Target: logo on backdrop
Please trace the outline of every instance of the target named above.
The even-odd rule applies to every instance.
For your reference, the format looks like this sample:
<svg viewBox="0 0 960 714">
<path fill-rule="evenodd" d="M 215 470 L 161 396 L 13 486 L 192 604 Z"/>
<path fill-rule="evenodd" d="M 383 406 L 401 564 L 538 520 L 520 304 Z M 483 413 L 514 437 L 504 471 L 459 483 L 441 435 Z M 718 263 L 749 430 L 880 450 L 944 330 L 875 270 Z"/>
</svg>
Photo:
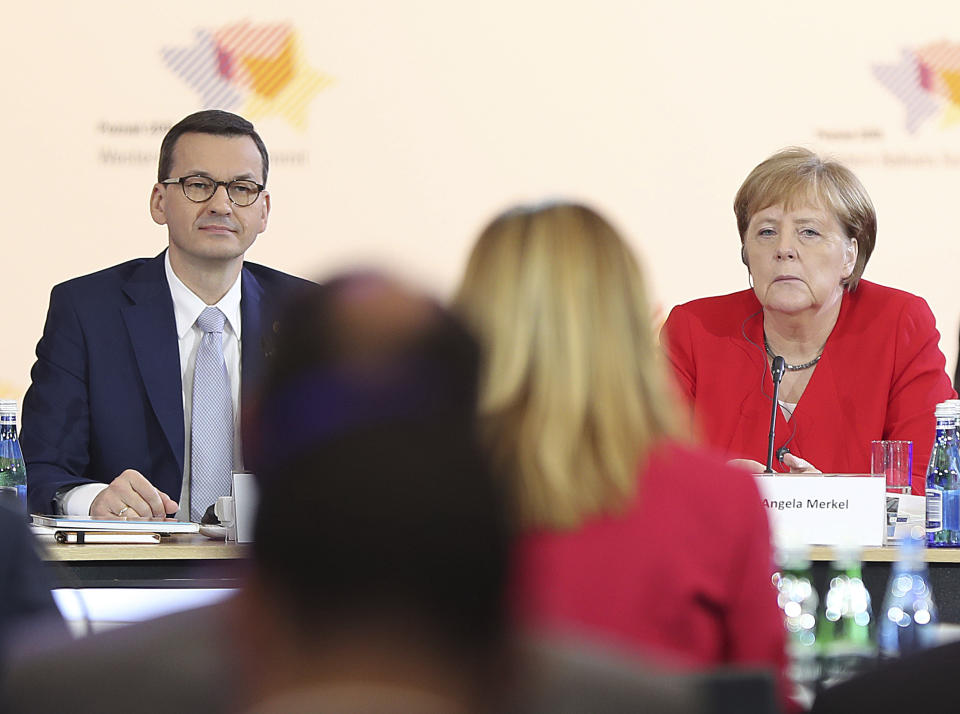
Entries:
<svg viewBox="0 0 960 714">
<path fill-rule="evenodd" d="M 214 29 L 197 29 L 193 45 L 162 48 L 161 55 L 168 68 L 199 94 L 204 108 L 215 108 L 234 111 L 255 121 L 260 118 L 280 115 L 301 132 L 307 125 L 309 103 L 333 82 L 331 77 L 307 65 L 302 55 L 298 33 L 290 23 L 262 24 L 242 21 Z"/>
<path fill-rule="evenodd" d="M 903 103 L 906 112 L 905 123 L 907 132 L 914 133 L 927 122 L 936 118 L 943 128 L 960 123 L 960 44 L 942 41 L 925 45 L 919 48 L 902 50 L 899 62 L 895 64 L 878 64 L 873 67 L 873 75 Z"/>
</svg>

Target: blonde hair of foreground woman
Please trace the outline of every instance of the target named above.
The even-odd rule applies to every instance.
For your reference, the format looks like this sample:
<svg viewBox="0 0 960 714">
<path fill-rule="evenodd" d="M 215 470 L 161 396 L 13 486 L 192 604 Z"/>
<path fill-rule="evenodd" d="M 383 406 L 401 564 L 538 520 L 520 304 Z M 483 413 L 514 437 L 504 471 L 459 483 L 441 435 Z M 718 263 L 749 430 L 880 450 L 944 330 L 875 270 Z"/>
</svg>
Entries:
<svg viewBox="0 0 960 714">
<path fill-rule="evenodd" d="M 639 464 L 660 439 L 677 435 L 677 423 L 668 374 L 652 330 L 652 316 L 639 263 L 615 229 L 595 211 L 583 205 L 555 203 L 513 209 L 498 216 L 479 236 L 453 304 L 479 338 L 483 351 L 480 403 L 482 437 L 491 454 L 496 472 L 509 478 L 520 527 L 574 528 L 590 516 L 621 510 L 637 491 Z"/>
</svg>

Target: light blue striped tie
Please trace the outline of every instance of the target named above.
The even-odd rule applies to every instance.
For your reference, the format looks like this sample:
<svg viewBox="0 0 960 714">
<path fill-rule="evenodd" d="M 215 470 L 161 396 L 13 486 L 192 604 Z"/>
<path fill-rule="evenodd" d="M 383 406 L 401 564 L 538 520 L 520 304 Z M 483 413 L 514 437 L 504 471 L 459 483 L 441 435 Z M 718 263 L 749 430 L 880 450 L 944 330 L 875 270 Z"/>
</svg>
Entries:
<svg viewBox="0 0 960 714">
<path fill-rule="evenodd" d="M 199 522 L 207 508 L 221 496 L 230 495 L 233 459 L 233 409 L 230 385 L 223 354 L 222 340 L 225 316 L 217 307 L 206 307 L 198 318 L 196 323 L 203 333 L 196 357 L 193 387 L 191 438 L 190 515 L 192 521 Z"/>
</svg>

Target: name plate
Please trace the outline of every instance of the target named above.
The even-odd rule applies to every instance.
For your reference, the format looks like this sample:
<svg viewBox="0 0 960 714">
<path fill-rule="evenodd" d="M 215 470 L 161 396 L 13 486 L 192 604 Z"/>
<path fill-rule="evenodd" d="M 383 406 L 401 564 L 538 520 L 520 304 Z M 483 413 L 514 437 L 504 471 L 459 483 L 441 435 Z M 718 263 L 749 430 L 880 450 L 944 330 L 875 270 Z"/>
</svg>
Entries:
<svg viewBox="0 0 960 714">
<path fill-rule="evenodd" d="M 768 513 L 774 542 L 779 546 L 806 545 L 840 545 L 883 546 L 886 529 L 886 486 L 884 476 L 827 474 L 817 475 L 783 475 L 755 475 L 756 481 Z"/>
</svg>

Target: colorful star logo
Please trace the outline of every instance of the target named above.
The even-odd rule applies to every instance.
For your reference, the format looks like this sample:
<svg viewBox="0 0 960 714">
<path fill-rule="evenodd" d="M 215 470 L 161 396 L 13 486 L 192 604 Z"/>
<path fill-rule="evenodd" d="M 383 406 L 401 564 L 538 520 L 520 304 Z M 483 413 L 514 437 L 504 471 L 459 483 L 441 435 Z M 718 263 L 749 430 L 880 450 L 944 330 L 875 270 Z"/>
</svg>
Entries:
<svg viewBox="0 0 960 714">
<path fill-rule="evenodd" d="M 298 35 L 290 24 L 255 24 L 244 20 L 215 30 L 201 29 L 196 31 L 194 44 L 184 47 L 166 47 L 161 50 L 161 56 L 169 69 L 199 93 L 204 107 L 237 111 L 252 120 L 273 115 L 283 116 L 292 126 L 302 131 L 307 127 L 307 108 L 316 95 L 332 83 L 332 78 L 308 66 L 302 57 Z"/>
<path fill-rule="evenodd" d="M 900 60 L 897 64 L 877 65 L 873 68 L 873 75 L 904 104 L 906 111 L 906 129 L 913 134 L 931 117 L 939 114 L 942 127 L 960 122 L 960 44 L 943 41 L 926 45 L 916 50 L 906 49 L 902 51 Z"/>
</svg>

